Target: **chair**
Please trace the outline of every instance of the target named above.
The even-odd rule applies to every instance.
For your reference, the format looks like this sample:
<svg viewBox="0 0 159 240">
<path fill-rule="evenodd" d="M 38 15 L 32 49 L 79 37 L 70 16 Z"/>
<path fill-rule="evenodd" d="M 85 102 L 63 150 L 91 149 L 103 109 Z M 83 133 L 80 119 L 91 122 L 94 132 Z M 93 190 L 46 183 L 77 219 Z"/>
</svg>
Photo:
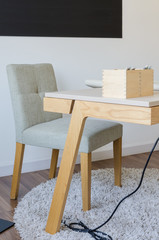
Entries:
<svg viewBox="0 0 159 240">
<path fill-rule="evenodd" d="M 43 110 L 43 99 L 45 92 L 57 91 L 57 87 L 53 68 L 51 64 L 44 63 L 46 64 L 12 64 L 7 66 L 7 72 L 11 96 L 15 121 L 16 135 L 16 149 L 14 166 L 10 198 L 12 199 L 16 199 L 18 195 L 22 164 L 25 144 L 41 147 L 51 148 L 52 152 L 51 163 L 50 167 L 49 178 L 55 177 L 58 155 L 60 149 L 64 149 L 65 142 L 70 121 L 70 117 L 66 117 L 62 118 L 62 114 L 45 112 Z M 85 211 L 90 209 L 91 205 L 91 152 L 100 147 L 113 141 L 114 157 L 115 185 L 121 186 L 121 157 L 122 135 L 122 125 L 108 121 L 92 119 L 87 119 L 84 130 L 79 150 L 81 157 L 82 194 L 83 204 L 83 210 Z"/>
</svg>

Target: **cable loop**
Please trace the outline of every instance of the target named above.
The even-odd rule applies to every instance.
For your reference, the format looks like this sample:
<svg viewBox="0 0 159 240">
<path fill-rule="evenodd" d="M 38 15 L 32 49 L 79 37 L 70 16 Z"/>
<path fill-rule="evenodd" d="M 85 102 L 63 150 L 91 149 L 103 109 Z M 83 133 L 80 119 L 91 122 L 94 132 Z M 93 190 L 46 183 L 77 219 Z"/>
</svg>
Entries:
<svg viewBox="0 0 159 240">
<path fill-rule="evenodd" d="M 80 221 L 81 222 L 74 223 L 70 223 L 69 225 L 64 222 L 64 225 L 68 227 L 70 229 L 77 232 L 81 232 L 90 234 L 94 239 L 99 240 L 114 240 L 109 235 L 100 231 L 94 230 L 91 229 L 87 227 L 84 223 Z M 73 226 L 78 226 L 76 227 Z"/>
</svg>

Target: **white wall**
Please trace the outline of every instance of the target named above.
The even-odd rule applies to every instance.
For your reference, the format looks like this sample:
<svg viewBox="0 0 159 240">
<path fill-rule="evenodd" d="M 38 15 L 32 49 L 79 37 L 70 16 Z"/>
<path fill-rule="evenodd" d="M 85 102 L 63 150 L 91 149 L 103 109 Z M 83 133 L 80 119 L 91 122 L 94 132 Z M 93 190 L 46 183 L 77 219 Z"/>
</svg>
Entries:
<svg viewBox="0 0 159 240">
<path fill-rule="evenodd" d="M 59 90 L 77 89 L 85 87 L 84 83 L 86 79 L 102 79 L 102 69 L 113 68 L 124 68 L 128 66 L 142 67 L 148 64 L 152 66 L 155 72 L 154 79 L 159 81 L 159 70 L 158 66 L 159 62 L 159 29 L 158 25 L 159 21 L 159 0 L 123 0 L 123 39 L 74 38 L 32 37 L 0 37 L 0 136 L 0 176 L 10 174 L 13 165 L 15 145 L 15 137 L 14 122 L 5 67 L 11 63 L 33 63 L 48 62 L 53 64 L 57 80 Z M 124 154 L 128 154 L 149 151 L 152 144 L 159 135 L 159 125 L 149 127 L 135 124 L 124 124 L 124 131 L 123 144 Z M 39 169 L 47 168 L 49 163 L 50 150 L 30 147 L 26 147 L 24 162 L 24 171 L 29 171 Z M 110 152 L 107 151 L 104 156 L 101 148 L 99 153 L 95 153 L 94 158 L 105 158 L 110 157 Z M 109 145 L 106 149 L 111 149 L 113 145 Z"/>
</svg>

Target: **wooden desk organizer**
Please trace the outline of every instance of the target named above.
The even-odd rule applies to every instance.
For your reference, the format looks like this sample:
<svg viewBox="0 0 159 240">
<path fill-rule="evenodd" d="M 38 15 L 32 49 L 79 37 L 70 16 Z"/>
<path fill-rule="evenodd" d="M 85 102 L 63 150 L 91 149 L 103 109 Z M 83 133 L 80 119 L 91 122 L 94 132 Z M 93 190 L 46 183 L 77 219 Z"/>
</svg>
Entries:
<svg viewBox="0 0 159 240">
<path fill-rule="evenodd" d="M 122 69 L 119 69 L 115 70 L 104 70 L 103 73 L 103 89 L 102 93 L 104 97 L 115 98 L 133 98 L 138 97 L 149 96 L 153 95 L 153 70 L 151 69 L 138 69 L 132 70 Z"/>
</svg>

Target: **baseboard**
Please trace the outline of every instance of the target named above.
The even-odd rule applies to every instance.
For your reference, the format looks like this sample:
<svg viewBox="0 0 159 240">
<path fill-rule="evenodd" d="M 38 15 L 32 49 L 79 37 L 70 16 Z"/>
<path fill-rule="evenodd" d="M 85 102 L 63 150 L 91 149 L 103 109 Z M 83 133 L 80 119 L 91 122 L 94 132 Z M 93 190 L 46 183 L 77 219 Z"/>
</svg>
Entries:
<svg viewBox="0 0 159 240">
<path fill-rule="evenodd" d="M 46 169 L 49 169 L 50 165 L 50 159 L 38 159 L 31 161 L 27 162 L 23 162 L 22 173 L 38 171 Z M 147 144 L 141 145 L 127 146 L 123 146 L 122 153 L 123 156 L 127 156 L 129 155 L 142 153 L 150 151 L 154 143 L 149 143 Z M 109 159 L 113 157 L 113 154 L 112 149 L 104 150 L 103 150 L 100 149 L 92 153 L 92 161 L 96 161 L 100 160 Z M 13 164 L 8 164 L 4 166 L 0 166 L 0 177 L 12 175 L 13 171 Z M 62 151 L 59 155 L 58 167 L 60 164 L 61 159 L 62 155 Z M 80 158 L 78 155 L 76 163 L 80 163 Z M 157 146 L 155 150 L 159 150 L 159 146 Z"/>
<path fill-rule="evenodd" d="M 50 167 L 50 159 L 39 159 L 41 160 L 36 160 L 27 162 L 23 162 L 22 171 L 22 173 L 38 171 L 42 170 L 47 169 Z M 13 173 L 13 164 L 8 164 L 4 166 L 0 166 L 0 177 L 12 175 Z"/>
</svg>

